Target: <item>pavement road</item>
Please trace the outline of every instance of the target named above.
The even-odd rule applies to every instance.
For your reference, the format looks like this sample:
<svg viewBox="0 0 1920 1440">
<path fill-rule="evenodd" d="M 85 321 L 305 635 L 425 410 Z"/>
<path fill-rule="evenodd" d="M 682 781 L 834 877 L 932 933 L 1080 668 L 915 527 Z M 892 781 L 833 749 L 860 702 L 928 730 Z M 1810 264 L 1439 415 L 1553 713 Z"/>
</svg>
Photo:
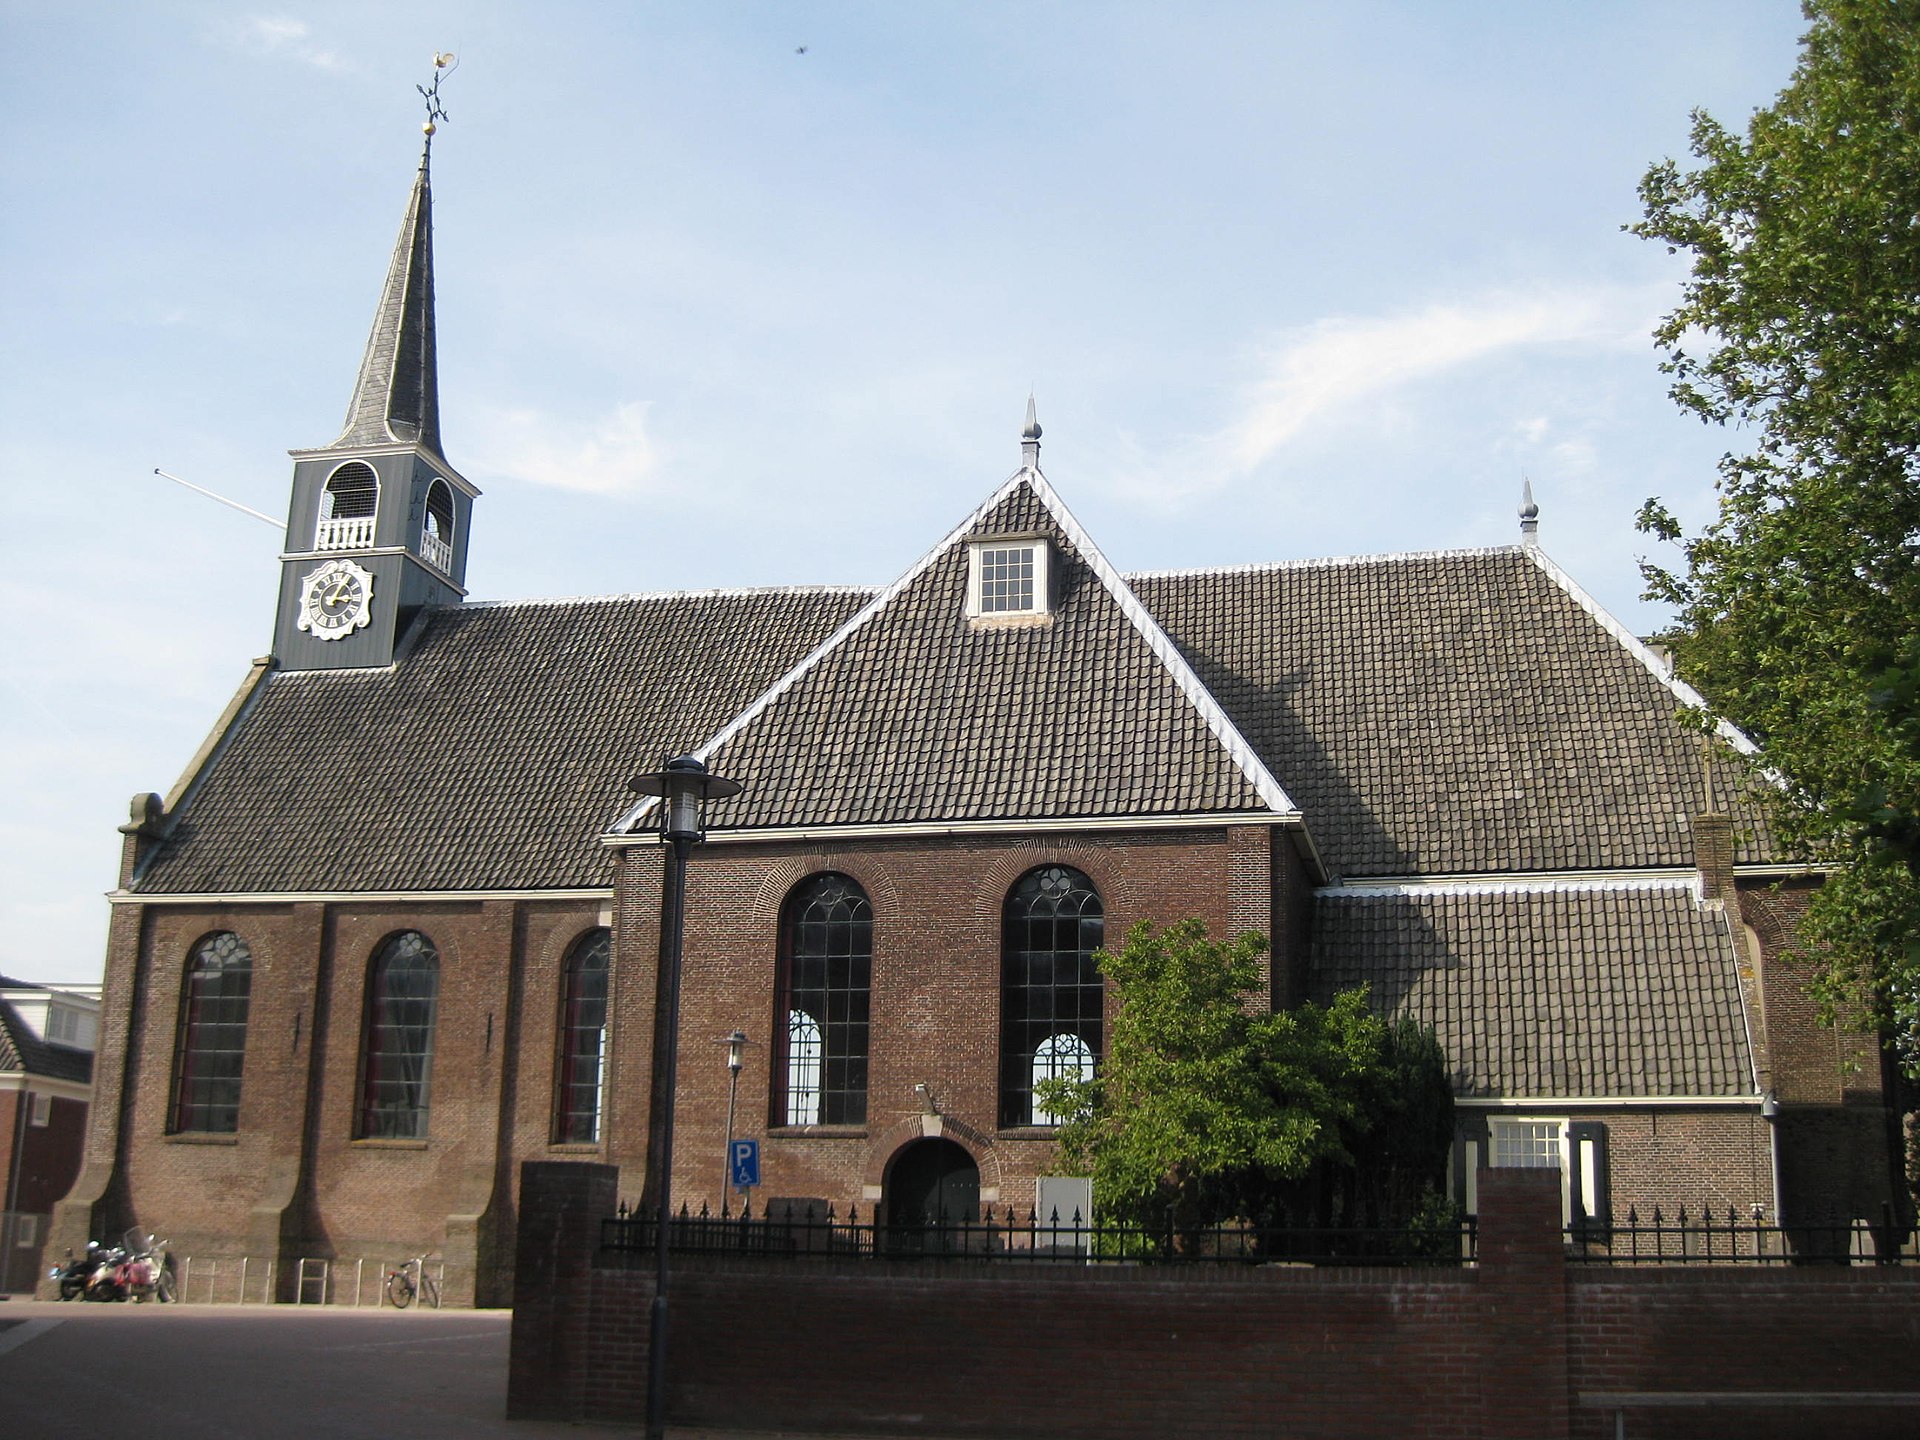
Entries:
<svg viewBox="0 0 1920 1440">
<path fill-rule="evenodd" d="M 640 1437 L 643 1428 L 504 1419 L 510 1312 L 309 1307 L 64 1303 L 14 1299 L 0 1306 L 0 1437 L 9 1440 L 94 1440 L 104 1435 L 129 1435 L 144 1440 L 514 1440 Z M 670 1440 L 781 1440 L 794 1432 L 725 1434 L 672 1428 Z"/>
</svg>

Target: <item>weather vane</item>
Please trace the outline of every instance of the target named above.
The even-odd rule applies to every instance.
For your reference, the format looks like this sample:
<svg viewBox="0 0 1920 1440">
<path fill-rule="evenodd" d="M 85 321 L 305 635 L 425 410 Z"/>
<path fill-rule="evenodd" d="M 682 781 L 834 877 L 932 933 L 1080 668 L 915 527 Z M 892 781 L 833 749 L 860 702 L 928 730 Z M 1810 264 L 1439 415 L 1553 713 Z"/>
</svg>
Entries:
<svg viewBox="0 0 1920 1440">
<path fill-rule="evenodd" d="M 436 122 L 450 119 L 440 100 L 440 87 L 442 80 L 456 68 L 458 63 L 456 55 L 451 52 L 436 52 L 433 57 L 435 72 L 430 87 L 417 85 L 416 89 L 426 103 L 427 118 L 423 125 L 423 132 L 428 138 L 428 143 L 436 132 Z"/>
</svg>

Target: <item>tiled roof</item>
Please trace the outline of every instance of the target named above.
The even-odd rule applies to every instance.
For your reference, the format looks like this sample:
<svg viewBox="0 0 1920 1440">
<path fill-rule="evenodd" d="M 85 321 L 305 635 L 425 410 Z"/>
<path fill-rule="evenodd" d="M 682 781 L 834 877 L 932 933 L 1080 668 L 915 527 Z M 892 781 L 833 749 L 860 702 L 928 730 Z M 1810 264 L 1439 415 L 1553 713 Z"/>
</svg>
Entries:
<svg viewBox="0 0 1920 1440">
<path fill-rule="evenodd" d="M 17 1072 L 86 1084 L 91 1083 L 93 1067 L 92 1052 L 45 1042 L 24 1022 L 10 1003 L 0 998 L 0 1072 Z M 28 988 L 15 984 L 12 988 Z"/>
<path fill-rule="evenodd" d="M 1236 812 L 1290 813 L 1291 805 L 1201 687 L 1037 476 L 1023 471 L 865 615 L 706 752 L 711 766 L 747 787 L 714 820 L 728 831 L 781 826 L 1074 818 Z M 970 535 L 1040 535 L 1051 543 L 1054 610 L 1049 623 L 1009 626 L 970 622 L 966 616 Z"/>
<path fill-rule="evenodd" d="M 1334 873 L 1355 876 L 1683 866 L 1694 862 L 1688 817 L 1701 808 L 1701 739 L 1674 720 L 1681 701 L 1564 584 L 1521 547 L 1130 577 L 1129 582 L 1304 813 L 1323 857 Z M 1740 783 L 1728 762 L 1716 761 L 1715 802 L 1729 807 Z M 1749 833 L 1742 859 L 1767 857 L 1757 823 L 1743 814 Z"/>
<path fill-rule="evenodd" d="M 1434 1028 L 1452 1064 L 1460 1097 L 1748 1096 L 1756 1092 L 1731 943 L 1724 914 L 1701 907 L 1684 887 L 1322 894 L 1317 900 L 1312 955 L 1315 999 L 1364 982 L 1377 1012 L 1411 1016 Z"/>
<path fill-rule="evenodd" d="M 409 652 L 391 669 L 274 674 L 184 805 L 178 829 L 134 887 L 148 893 L 564 888 L 608 885 L 611 872 L 598 838 L 628 799 L 624 780 L 710 735 L 868 600 L 871 592 L 768 590 L 445 608 L 433 613 Z"/>
</svg>

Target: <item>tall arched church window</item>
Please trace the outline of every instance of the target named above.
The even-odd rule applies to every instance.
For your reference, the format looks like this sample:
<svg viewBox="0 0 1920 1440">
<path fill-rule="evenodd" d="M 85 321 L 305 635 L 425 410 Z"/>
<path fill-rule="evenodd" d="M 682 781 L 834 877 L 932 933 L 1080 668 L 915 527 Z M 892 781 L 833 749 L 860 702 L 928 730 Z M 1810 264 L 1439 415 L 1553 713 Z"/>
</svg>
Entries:
<svg viewBox="0 0 1920 1440">
<path fill-rule="evenodd" d="M 378 480 L 372 468 L 363 462 L 353 461 L 339 467 L 329 478 L 321 499 L 315 539 L 315 550 L 362 548 L 373 545 L 378 497 Z"/>
<path fill-rule="evenodd" d="M 866 1118 L 873 913 L 867 896 L 857 883 L 841 873 L 823 873 L 803 881 L 789 896 L 782 910 L 776 1034 L 779 1047 L 774 1073 L 773 1121 L 777 1124 L 861 1124 Z"/>
<path fill-rule="evenodd" d="M 424 1138 L 427 1132 L 439 968 L 437 952 L 428 937 L 416 931 L 397 933 L 381 943 L 371 963 L 366 998 L 364 1062 L 357 1132 L 359 1138 Z"/>
<path fill-rule="evenodd" d="M 1057 1124 L 1052 1115 L 1034 1104 L 1034 1081 L 1055 1074 L 1070 1076 L 1089 1073 L 1103 1046 L 1103 986 L 1093 958 L 1104 938 L 1104 911 L 1100 896 L 1088 877 L 1074 868 L 1055 865 L 1030 870 L 1010 891 L 1003 910 L 1000 1094 L 1000 1125 Z"/>
<path fill-rule="evenodd" d="M 443 480 L 436 479 L 429 488 L 426 498 L 421 547 L 423 559 L 445 574 L 451 574 L 454 554 L 454 504 L 451 489 Z"/>
<path fill-rule="evenodd" d="M 607 997 L 612 935 L 607 928 L 588 931 L 571 947 L 565 969 L 561 1040 L 562 1049 L 557 1101 L 556 1140 L 560 1143 L 590 1144 L 599 1141 L 605 1079 Z"/>
<path fill-rule="evenodd" d="M 219 932 L 205 937 L 195 946 L 186 966 L 175 1060 L 171 1128 L 174 1132 L 232 1133 L 237 1130 L 250 992 L 252 962 L 249 947 L 232 932 Z"/>
</svg>

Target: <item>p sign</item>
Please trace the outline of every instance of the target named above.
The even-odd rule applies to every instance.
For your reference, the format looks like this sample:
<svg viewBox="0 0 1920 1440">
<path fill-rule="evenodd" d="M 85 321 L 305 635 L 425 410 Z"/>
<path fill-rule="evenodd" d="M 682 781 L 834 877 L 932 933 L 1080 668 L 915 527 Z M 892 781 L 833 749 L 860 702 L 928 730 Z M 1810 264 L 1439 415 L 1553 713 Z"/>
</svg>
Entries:
<svg viewBox="0 0 1920 1440">
<path fill-rule="evenodd" d="M 731 1140 L 729 1153 L 731 1184 L 737 1189 L 756 1187 L 760 1184 L 759 1140 L 747 1138 Z"/>
</svg>

